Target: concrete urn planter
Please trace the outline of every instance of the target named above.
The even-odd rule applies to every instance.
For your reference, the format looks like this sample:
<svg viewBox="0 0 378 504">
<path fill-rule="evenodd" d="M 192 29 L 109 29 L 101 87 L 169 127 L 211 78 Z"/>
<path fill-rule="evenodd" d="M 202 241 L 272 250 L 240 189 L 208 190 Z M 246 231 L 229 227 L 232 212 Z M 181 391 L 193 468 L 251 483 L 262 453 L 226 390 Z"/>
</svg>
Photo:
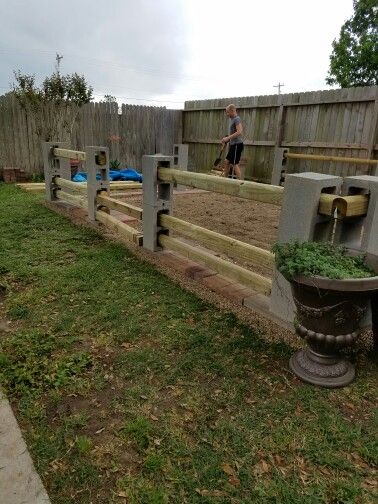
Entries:
<svg viewBox="0 0 378 504">
<path fill-rule="evenodd" d="M 373 328 L 376 345 L 377 330 L 378 294 L 378 256 L 367 255 L 366 263 L 373 268 L 377 275 L 372 277 L 355 279 L 335 280 L 317 276 L 311 277 L 297 277 L 290 281 L 294 301 L 297 309 L 296 326 L 296 333 L 306 341 L 307 346 L 292 356 L 290 360 L 290 369 L 303 381 L 320 386 L 333 388 L 347 385 L 354 379 L 355 373 L 354 366 L 345 357 L 340 354 L 340 350 L 352 345 L 358 337 L 361 329 L 361 323 L 371 303 L 373 319 Z"/>
</svg>

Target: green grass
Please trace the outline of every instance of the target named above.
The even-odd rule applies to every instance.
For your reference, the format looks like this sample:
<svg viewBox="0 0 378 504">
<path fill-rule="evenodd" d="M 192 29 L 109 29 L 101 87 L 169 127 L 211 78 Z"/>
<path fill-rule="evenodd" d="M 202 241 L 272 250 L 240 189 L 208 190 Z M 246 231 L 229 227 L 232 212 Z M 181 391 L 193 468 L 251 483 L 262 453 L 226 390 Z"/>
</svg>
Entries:
<svg viewBox="0 0 378 504">
<path fill-rule="evenodd" d="M 135 504 L 176 504 L 321 503 L 340 504 L 373 502 L 377 449 L 374 418 L 377 370 L 372 360 L 361 354 L 352 354 L 358 373 L 355 383 L 341 390 L 321 390 L 298 382 L 288 371 L 288 359 L 293 350 L 282 344 L 267 344 L 255 330 L 240 323 L 233 313 L 224 313 L 182 289 L 151 266 L 133 257 L 122 245 L 112 244 L 91 230 L 75 227 L 68 221 L 41 206 L 41 196 L 26 194 L 4 184 L 0 185 L 0 292 L 5 306 L 4 318 L 11 321 L 12 333 L 0 333 L 0 382 L 11 400 L 36 465 L 54 504 L 122 503 Z"/>
</svg>

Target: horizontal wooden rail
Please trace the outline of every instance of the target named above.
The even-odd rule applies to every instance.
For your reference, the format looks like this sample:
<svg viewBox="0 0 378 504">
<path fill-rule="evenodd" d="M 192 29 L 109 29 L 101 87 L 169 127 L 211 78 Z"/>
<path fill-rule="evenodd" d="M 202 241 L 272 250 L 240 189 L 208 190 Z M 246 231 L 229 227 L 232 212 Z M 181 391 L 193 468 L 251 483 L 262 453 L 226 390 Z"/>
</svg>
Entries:
<svg viewBox="0 0 378 504">
<path fill-rule="evenodd" d="M 170 249 L 186 257 L 195 261 L 201 262 L 213 270 L 254 290 L 265 295 L 270 295 L 272 282 L 271 279 L 264 277 L 235 264 L 217 257 L 212 254 L 187 244 L 177 239 L 163 234 L 158 234 L 158 243 L 164 248 Z"/>
<path fill-rule="evenodd" d="M 58 200 L 61 200 L 70 204 L 76 206 L 86 209 L 88 208 L 87 199 L 86 197 L 82 196 L 76 196 L 65 192 L 60 190 L 56 190 L 55 194 Z"/>
<path fill-rule="evenodd" d="M 346 163 L 361 164 L 369 164 L 376 165 L 378 164 L 378 160 L 358 158 L 346 157 L 335 156 L 319 155 L 301 154 L 293 153 L 284 153 L 284 157 L 288 159 L 305 159 L 310 160 L 329 161 Z"/>
<path fill-rule="evenodd" d="M 143 212 L 142 208 L 137 207 L 124 202 L 109 197 L 101 194 L 96 197 L 96 203 L 102 205 L 110 209 L 116 210 L 130 216 L 134 217 L 141 221 Z"/>
<path fill-rule="evenodd" d="M 75 182 L 59 177 L 55 177 L 53 180 L 56 185 L 61 188 L 73 191 L 73 192 L 81 194 L 86 194 L 87 192 L 87 184 L 85 183 L 79 183 Z"/>
<path fill-rule="evenodd" d="M 168 168 L 158 168 L 158 179 L 164 182 L 175 182 L 180 184 L 229 195 L 276 205 L 280 206 L 282 203 L 283 191 L 283 187 L 264 184 L 254 182 L 217 177 L 200 173 L 180 171 Z"/>
<path fill-rule="evenodd" d="M 142 189 L 142 183 L 126 182 L 110 182 L 110 191 L 124 191 L 131 190 Z M 45 191 L 45 183 L 18 183 L 17 186 L 24 190 L 28 192 L 36 192 L 36 193 Z M 86 187 L 86 182 L 75 183 L 79 187 Z"/>
<path fill-rule="evenodd" d="M 143 186 L 142 183 L 129 181 L 111 181 L 110 184 L 110 190 L 113 191 L 125 190 L 142 189 Z"/>
<path fill-rule="evenodd" d="M 337 149 L 353 149 L 368 150 L 369 148 L 368 143 L 342 143 L 320 142 L 311 142 L 305 141 L 301 142 L 297 141 L 290 142 L 282 141 L 279 147 L 306 148 Z M 272 147 L 276 146 L 276 141 L 258 140 L 252 140 L 244 139 L 243 144 L 247 146 L 264 147 Z M 185 138 L 182 143 L 201 144 L 213 144 L 220 145 L 219 138 L 198 139 L 194 138 Z"/>
<path fill-rule="evenodd" d="M 162 227 L 179 232 L 202 243 L 217 252 L 222 252 L 234 257 L 247 260 L 256 265 L 272 266 L 274 262 L 274 256 L 271 252 L 229 237 L 221 234 L 190 223 L 172 216 L 164 214 L 160 214 L 158 218 L 158 222 Z"/>
<path fill-rule="evenodd" d="M 63 158 L 74 159 L 80 161 L 85 161 L 86 159 L 86 153 L 82 151 L 71 150 L 67 149 L 59 148 L 54 148 L 53 151 L 53 155 L 57 157 Z"/>
<path fill-rule="evenodd" d="M 359 195 L 343 196 L 323 193 L 320 197 L 318 213 L 324 215 L 333 215 L 336 208 L 338 211 L 340 216 L 344 217 L 361 216 L 366 215 L 368 209 L 369 201 L 368 195 Z"/>
<path fill-rule="evenodd" d="M 122 238 L 128 241 L 135 243 L 140 246 L 142 243 L 142 234 L 137 230 L 105 212 L 99 209 L 96 213 L 96 220 L 102 223 L 113 231 L 114 231 Z"/>
</svg>

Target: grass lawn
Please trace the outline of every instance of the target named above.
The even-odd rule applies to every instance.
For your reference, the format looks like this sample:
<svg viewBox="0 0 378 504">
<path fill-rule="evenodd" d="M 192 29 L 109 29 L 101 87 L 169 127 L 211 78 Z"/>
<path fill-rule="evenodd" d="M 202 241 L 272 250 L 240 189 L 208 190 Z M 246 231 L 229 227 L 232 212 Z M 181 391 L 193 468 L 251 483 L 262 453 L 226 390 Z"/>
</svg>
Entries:
<svg viewBox="0 0 378 504">
<path fill-rule="evenodd" d="M 150 265 L 134 257 L 124 246 L 109 242 L 91 230 L 78 228 L 41 205 L 42 196 L 29 195 L 5 184 L 0 185 L 0 288 L 4 309 L 0 318 L 11 321 L 11 332 L 0 332 L 0 383 L 12 403 L 38 471 L 54 504 L 125 503 L 129 504 L 198 503 L 205 504 L 290 503 L 373 503 L 377 457 L 375 419 L 377 367 L 369 357 L 355 353 L 358 377 L 352 385 L 340 390 L 319 389 L 301 383 L 288 372 L 289 346 L 267 344 L 255 330 L 240 323 L 232 313 L 224 313 L 181 288 Z"/>
</svg>

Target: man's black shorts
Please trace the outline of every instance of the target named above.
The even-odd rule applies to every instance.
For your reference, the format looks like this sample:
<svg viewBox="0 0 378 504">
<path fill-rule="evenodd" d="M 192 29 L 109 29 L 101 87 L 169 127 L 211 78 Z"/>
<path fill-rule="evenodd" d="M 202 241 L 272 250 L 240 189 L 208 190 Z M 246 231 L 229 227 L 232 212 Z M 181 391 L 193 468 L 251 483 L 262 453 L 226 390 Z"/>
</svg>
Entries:
<svg viewBox="0 0 378 504">
<path fill-rule="evenodd" d="M 232 165 L 236 165 L 239 164 L 240 159 L 244 146 L 242 142 L 240 143 L 234 144 L 229 146 L 229 150 L 227 155 L 226 158 Z"/>
</svg>

